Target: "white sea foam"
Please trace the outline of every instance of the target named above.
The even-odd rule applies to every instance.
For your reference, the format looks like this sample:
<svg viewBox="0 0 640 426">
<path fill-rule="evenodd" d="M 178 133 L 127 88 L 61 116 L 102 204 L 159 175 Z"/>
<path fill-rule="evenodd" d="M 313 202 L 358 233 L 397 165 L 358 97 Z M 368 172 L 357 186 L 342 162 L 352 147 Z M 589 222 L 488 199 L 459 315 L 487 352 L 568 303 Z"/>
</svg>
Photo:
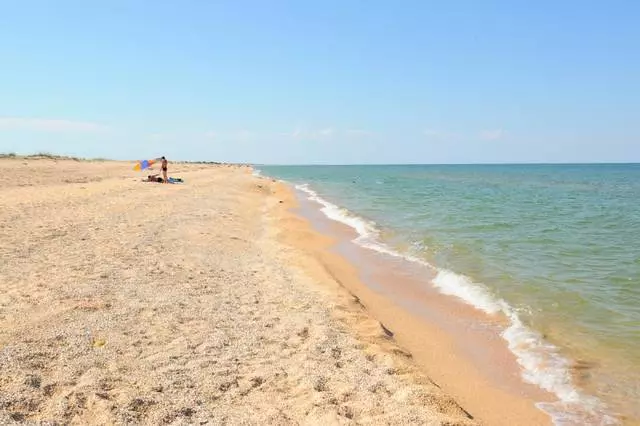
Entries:
<svg viewBox="0 0 640 426">
<path fill-rule="evenodd" d="M 492 296 L 489 290 L 485 286 L 474 283 L 468 278 L 445 269 L 439 269 L 437 274 L 432 283 L 439 289 L 441 293 L 457 297 L 469 304 L 489 314 L 495 314 L 503 310 L 503 303 Z"/>
<path fill-rule="evenodd" d="M 378 232 L 373 222 L 370 222 L 349 213 L 348 210 L 341 208 L 330 202 L 322 198 L 306 184 L 297 185 L 296 188 L 306 193 L 309 200 L 314 201 L 322 205 L 321 211 L 329 218 L 347 225 L 356 230 L 359 235 L 358 239 L 363 241 L 371 238 L 377 236 Z"/>
<path fill-rule="evenodd" d="M 437 268 L 420 258 L 399 252 L 381 242 L 378 237 L 380 233 L 375 223 L 360 217 L 322 198 L 306 184 L 296 185 L 297 189 L 307 194 L 309 200 L 317 202 L 322 206 L 321 211 L 329 218 L 347 225 L 357 231 L 358 235 L 354 242 L 363 247 L 393 256 L 420 263 L 438 271 L 432 283 L 442 293 L 456 297 L 468 304 L 488 314 L 502 313 L 509 318 L 510 324 L 502 333 L 502 337 L 522 368 L 521 374 L 524 381 L 535 385 L 557 396 L 558 401 L 551 403 L 539 403 L 535 405 L 550 416 L 554 424 L 563 426 L 580 424 L 615 425 L 620 423 L 608 414 L 605 406 L 598 398 L 582 393 L 572 382 L 570 371 L 571 362 L 560 354 L 559 348 L 544 340 L 543 336 L 523 323 L 517 311 L 505 301 L 495 296 L 486 286 L 474 282 L 468 277 L 445 269 Z"/>
</svg>

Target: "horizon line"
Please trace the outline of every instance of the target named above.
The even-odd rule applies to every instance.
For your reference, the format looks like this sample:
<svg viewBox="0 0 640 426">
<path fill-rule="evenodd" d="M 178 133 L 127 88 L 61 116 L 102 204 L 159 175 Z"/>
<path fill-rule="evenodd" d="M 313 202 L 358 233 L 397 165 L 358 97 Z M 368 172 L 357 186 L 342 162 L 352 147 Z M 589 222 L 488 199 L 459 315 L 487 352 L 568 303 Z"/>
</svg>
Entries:
<svg viewBox="0 0 640 426">
<path fill-rule="evenodd" d="M 611 161 L 609 162 L 504 162 L 468 163 L 246 163 L 255 166 L 280 167 L 290 167 L 328 166 L 332 167 L 347 166 L 472 166 L 514 165 L 640 165 L 640 161 L 633 161 L 629 162 L 621 161 L 617 162 Z"/>
</svg>

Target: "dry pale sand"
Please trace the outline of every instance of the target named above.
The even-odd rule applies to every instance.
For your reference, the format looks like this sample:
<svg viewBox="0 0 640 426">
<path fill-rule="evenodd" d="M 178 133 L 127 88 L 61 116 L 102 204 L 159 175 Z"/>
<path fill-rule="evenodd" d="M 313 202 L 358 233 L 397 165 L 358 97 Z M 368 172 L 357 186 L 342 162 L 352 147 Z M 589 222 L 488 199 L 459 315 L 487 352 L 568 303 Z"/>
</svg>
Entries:
<svg viewBox="0 0 640 426">
<path fill-rule="evenodd" d="M 300 256 L 307 256 L 283 238 L 289 219 L 272 182 L 252 176 L 248 169 L 193 165 L 171 165 L 170 174 L 186 179 L 183 185 L 144 184 L 128 163 L 0 159 L 0 326 L 0 423 L 77 424 L 425 424 L 471 425 L 477 423 L 450 397 L 418 370 L 407 355 L 347 292 L 306 271 Z"/>
</svg>

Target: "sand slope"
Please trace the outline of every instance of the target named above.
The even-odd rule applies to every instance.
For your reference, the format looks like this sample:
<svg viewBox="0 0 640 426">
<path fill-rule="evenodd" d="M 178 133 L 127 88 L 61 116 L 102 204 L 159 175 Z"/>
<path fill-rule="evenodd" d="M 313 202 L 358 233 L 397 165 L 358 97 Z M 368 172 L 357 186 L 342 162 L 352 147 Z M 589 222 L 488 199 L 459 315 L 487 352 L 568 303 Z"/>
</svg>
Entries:
<svg viewBox="0 0 640 426">
<path fill-rule="evenodd" d="M 173 165 L 170 174 L 185 178 L 185 185 L 164 185 L 140 182 L 128 163 L 1 160 L 3 171 L 0 193 L 0 420 L 2 424 L 43 421 L 76 424 L 475 424 L 459 406 L 413 367 L 373 320 L 366 322 L 355 301 L 328 291 L 292 262 L 297 252 L 278 241 L 278 202 L 268 186 L 241 169 L 194 165 Z M 371 328 L 366 339 L 349 328 L 349 318 Z"/>
</svg>

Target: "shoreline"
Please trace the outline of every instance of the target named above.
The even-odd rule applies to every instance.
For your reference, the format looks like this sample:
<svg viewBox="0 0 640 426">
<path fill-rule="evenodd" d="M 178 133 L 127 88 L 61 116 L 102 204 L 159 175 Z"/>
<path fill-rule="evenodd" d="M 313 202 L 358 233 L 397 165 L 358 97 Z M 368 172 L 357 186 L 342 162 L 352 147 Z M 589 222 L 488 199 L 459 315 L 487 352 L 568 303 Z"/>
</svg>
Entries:
<svg viewBox="0 0 640 426">
<path fill-rule="evenodd" d="M 477 370 L 492 370 L 484 374 L 491 385 L 525 398 L 552 423 L 565 424 L 613 424 L 636 425 L 639 420 L 626 414 L 628 410 L 615 411 L 616 405 L 607 406 L 607 398 L 599 399 L 583 381 L 589 366 L 582 358 L 574 360 L 546 341 L 545 337 L 522 323 L 515 311 L 503 301 L 497 300 L 507 307 L 486 315 L 483 306 L 478 306 L 475 300 L 471 302 L 457 292 L 441 288 L 434 280 L 436 273 L 439 279 L 443 271 L 428 263 L 400 253 L 369 235 L 377 235 L 377 226 L 349 213 L 341 213 L 339 207 L 321 198 L 306 185 L 296 185 L 280 180 L 293 193 L 296 200 L 291 207 L 296 214 L 308 220 L 315 231 L 334 239 L 324 248 L 339 255 L 357 270 L 357 279 L 361 285 L 380 294 L 398 308 L 407 311 L 453 336 L 459 350 Z M 472 328 L 477 327 L 473 333 L 446 325 L 442 315 L 424 314 L 424 310 L 441 311 L 447 305 L 456 315 L 449 315 L 450 322 L 459 322 L 461 317 Z M 545 348 L 552 351 L 536 362 L 541 366 L 531 364 L 527 358 Z M 556 377 L 526 378 L 533 373 L 537 374 L 538 368 L 542 368 L 542 374 L 552 374 Z M 365 271 L 380 262 L 387 265 L 373 274 Z M 391 288 L 375 282 L 390 280 L 399 284 Z M 420 287 L 419 293 L 404 294 L 407 284 L 414 289 Z M 409 349 L 418 353 L 424 349 L 418 344 Z M 533 338 L 538 342 L 517 342 L 522 338 L 529 339 Z M 494 328 L 489 332 L 482 330 L 478 334 L 478 328 Z M 505 360 L 508 372 L 500 371 Z M 422 360 L 422 370 L 427 372 L 426 363 Z M 525 333 L 519 337 L 509 333 Z M 392 258 L 403 265 L 394 265 Z M 497 360 L 501 365 L 500 369 L 495 368 Z M 545 372 L 549 367 L 548 362 L 552 362 L 551 370 Z M 425 296 L 424 286 L 430 289 Z M 467 342 L 475 340 L 476 346 Z M 461 392 L 451 392 L 457 397 Z M 422 268 L 414 264 L 427 265 Z M 436 378 L 439 373 L 429 375 Z M 477 319 L 478 326 L 472 324 Z M 406 280 L 408 274 L 412 279 Z"/>
<path fill-rule="evenodd" d="M 406 356 L 475 417 L 488 424 L 507 425 L 517 424 L 532 425 L 551 424 L 550 416 L 535 407 L 534 394 L 546 402 L 552 401 L 550 395 L 529 384 L 519 383 L 514 387 L 513 377 L 509 378 L 510 383 L 505 387 L 492 382 L 459 346 L 458 342 L 449 334 L 453 330 L 443 330 L 442 325 L 435 324 L 402 306 L 395 300 L 366 284 L 362 277 L 362 268 L 367 265 L 351 263 L 340 246 L 356 236 L 355 231 L 342 224 L 334 223 L 319 224 L 318 217 L 312 218 L 293 188 L 286 183 L 278 182 L 273 184 L 278 197 L 283 200 L 281 216 L 284 228 L 282 238 L 284 242 L 303 251 L 322 267 L 314 275 L 326 285 L 333 281 L 339 286 L 338 291 L 346 291 L 366 313 L 379 322 L 391 339 L 399 345 Z M 466 311 L 464 315 L 479 316 L 471 307 L 454 301 L 448 296 L 439 295 L 439 301 Z M 512 353 L 499 352 L 511 366 L 504 376 L 513 376 L 517 372 Z M 272 179 L 264 175 L 261 179 Z"/>
</svg>

